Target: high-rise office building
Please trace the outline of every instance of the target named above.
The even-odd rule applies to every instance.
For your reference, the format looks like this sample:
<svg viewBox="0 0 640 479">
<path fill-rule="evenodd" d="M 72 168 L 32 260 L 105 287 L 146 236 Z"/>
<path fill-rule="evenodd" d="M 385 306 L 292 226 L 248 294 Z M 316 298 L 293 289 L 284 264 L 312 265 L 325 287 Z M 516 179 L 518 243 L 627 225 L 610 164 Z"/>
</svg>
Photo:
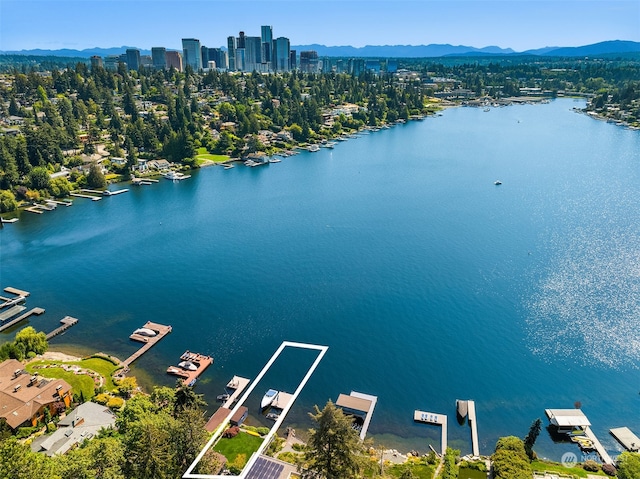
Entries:
<svg viewBox="0 0 640 479">
<path fill-rule="evenodd" d="M 291 70 L 293 70 L 297 69 L 297 51 L 295 50 L 290 50 L 290 56 L 289 65 Z"/>
<path fill-rule="evenodd" d="M 209 48 L 209 61 L 214 61 L 216 64 L 216 68 L 220 70 L 225 70 L 229 68 L 228 61 L 227 52 L 219 48 Z"/>
<path fill-rule="evenodd" d="M 188 64 L 195 71 L 199 71 L 202 67 L 201 46 L 199 40 L 194 38 L 188 38 L 182 39 L 183 53 L 183 61 L 185 68 Z"/>
<path fill-rule="evenodd" d="M 103 65 L 103 61 L 101 57 L 96 55 L 90 57 L 92 70 L 93 68 L 102 67 Z"/>
<path fill-rule="evenodd" d="M 204 45 L 200 47 L 201 59 L 201 63 L 203 67 L 204 68 L 208 68 L 209 54 L 209 48 Z"/>
<path fill-rule="evenodd" d="M 290 43 L 288 38 L 284 37 L 279 37 L 273 41 L 273 67 L 275 71 L 290 71 Z"/>
<path fill-rule="evenodd" d="M 110 55 L 105 57 L 104 61 L 104 65 L 105 69 L 115 71 L 118 69 L 118 65 L 120 61 L 120 56 L 118 55 Z"/>
<path fill-rule="evenodd" d="M 178 71 L 183 71 L 183 63 L 181 54 L 177 51 L 167 51 L 165 56 L 166 60 L 166 67 L 170 69 L 170 68 L 174 68 Z"/>
<path fill-rule="evenodd" d="M 126 60 L 127 66 L 129 70 L 137 70 L 140 68 L 141 64 L 140 50 L 136 49 L 126 49 Z"/>
<path fill-rule="evenodd" d="M 268 70 L 269 66 L 270 67 L 272 59 L 272 51 L 273 37 L 272 26 L 261 26 L 261 55 L 262 63 L 266 65 Z"/>
<path fill-rule="evenodd" d="M 251 37 L 247 36 L 245 39 L 245 60 L 244 71 L 266 71 L 266 68 L 263 69 L 261 52 L 262 48 L 261 41 L 261 37 Z"/>
<path fill-rule="evenodd" d="M 152 58 L 153 68 L 158 70 L 162 70 L 167 67 L 166 56 L 166 48 L 162 47 L 152 47 L 151 51 L 152 53 Z"/>
<path fill-rule="evenodd" d="M 236 42 L 236 38 L 230 35 L 227 39 L 228 63 L 228 69 L 231 71 L 236 71 L 236 60 L 235 62 L 237 45 Z"/>
<path fill-rule="evenodd" d="M 311 50 L 309 51 L 300 51 L 300 70 L 307 73 L 318 73 L 318 55 L 316 51 Z"/>
</svg>

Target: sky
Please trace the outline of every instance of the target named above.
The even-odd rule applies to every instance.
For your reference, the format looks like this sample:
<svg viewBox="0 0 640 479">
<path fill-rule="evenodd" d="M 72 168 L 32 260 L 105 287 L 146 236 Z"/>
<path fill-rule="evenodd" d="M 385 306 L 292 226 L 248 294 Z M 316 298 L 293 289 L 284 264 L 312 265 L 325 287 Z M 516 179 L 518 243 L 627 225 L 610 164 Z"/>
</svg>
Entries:
<svg viewBox="0 0 640 479">
<path fill-rule="evenodd" d="M 242 31 L 249 36 L 260 36 L 260 25 L 272 25 L 274 37 L 288 37 L 292 45 L 323 44 L 328 46 L 403 45 L 449 44 L 478 47 L 495 46 L 521 51 L 549 46 L 577 46 L 618 39 L 640 41 L 640 0 L 386 0 L 104 0 L 0 0 L 0 51 L 31 49 L 78 49 L 129 46 L 148 49 L 155 45 L 181 50 L 181 38 L 192 37 L 200 39 L 202 44 L 211 47 L 226 46 L 226 37 Z"/>
</svg>

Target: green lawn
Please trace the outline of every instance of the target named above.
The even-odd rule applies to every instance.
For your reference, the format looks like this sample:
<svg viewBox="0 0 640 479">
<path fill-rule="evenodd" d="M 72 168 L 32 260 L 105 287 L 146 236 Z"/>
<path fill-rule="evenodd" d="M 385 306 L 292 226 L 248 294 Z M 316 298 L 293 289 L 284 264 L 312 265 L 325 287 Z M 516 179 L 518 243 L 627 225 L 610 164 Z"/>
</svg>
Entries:
<svg viewBox="0 0 640 479">
<path fill-rule="evenodd" d="M 409 466 L 414 476 L 418 479 L 431 479 L 435 470 L 434 466 L 423 464 L 414 464 Z M 407 465 L 405 464 L 398 464 L 400 465 L 395 465 L 385 468 L 385 472 L 391 476 L 397 478 L 399 478 Z"/>
<path fill-rule="evenodd" d="M 245 458 L 245 462 L 248 461 L 252 454 L 259 449 L 263 441 L 263 437 L 257 437 L 241 431 L 238 435 L 233 438 L 221 438 L 214 447 L 214 450 L 225 456 L 229 463 L 233 463 L 239 454 L 244 454 Z"/>
<path fill-rule="evenodd" d="M 44 368 L 36 370 L 40 376 L 57 379 L 63 379 L 71 386 L 73 394 L 78 395 L 82 392 L 84 399 L 88 400 L 94 396 L 94 380 L 88 375 L 75 374 L 72 372 L 66 371 L 61 368 Z M 28 366 L 27 367 L 28 371 L 33 372 Z"/>
<path fill-rule="evenodd" d="M 58 367 L 48 368 L 40 368 L 37 366 L 56 364 L 61 364 L 61 361 L 37 361 L 27 364 L 26 369 L 32 373 L 37 371 L 43 377 L 63 379 L 71 385 L 73 393 L 79 395 L 81 390 L 85 399 L 88 400 L 94 396 L 95 392 L 95 384 L 93 378 L 85 374 L 76 374 Z M 107 390 L 112 390 L 116 387 L 113 382 L 112 375 L 119 367 L 109 361 L 98 358 L 88 358 L 80 361 L 63 363 L 69 365 L 76 365 L 86 369 L 92 370 L 102 376 L 105 380 L 104 385 Z"/>
<path fill-rule="evenodd" d="M 486 479 L 488 473 L 479 471 L 474 469 L 466 468 L 460 468 L 458 476 L 459 479 Z"/>
<path fill-rule="evenodd" d="M 576 467 L 568 468 L 559 463 L 536 460 L 533 460 L 531 464 L 533 471 L 546 471 L 569 475 L 573 474 L 577 477 L 582 478 L 586 478 L 588 474 L 606 476 L 603 472 L 588 472 L 580 467 Z"/>
</svg>

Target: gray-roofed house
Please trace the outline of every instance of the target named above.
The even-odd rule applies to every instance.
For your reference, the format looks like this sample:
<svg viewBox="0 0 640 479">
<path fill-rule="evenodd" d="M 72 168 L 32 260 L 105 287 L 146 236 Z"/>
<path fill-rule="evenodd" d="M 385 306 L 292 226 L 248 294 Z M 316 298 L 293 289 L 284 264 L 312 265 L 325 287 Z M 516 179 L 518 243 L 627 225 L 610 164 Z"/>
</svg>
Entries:
<svg viewBox="0 0 640 479">
<path fill-rule="evenodd" d="M 91 402 L 87 402 L 80 405 L 58 423 L 58 429 L 50 435 L 37 437 L 32 443 L 31 448 L 33 452 L 42 452 L 50 456 L 57 454 L 63 454 L 76 445 L 92 438 L 97 435 L 102 428 L 110 428 L 115 427 L 116 416 L 110 409 L 105 406 Z"/>
</svg>

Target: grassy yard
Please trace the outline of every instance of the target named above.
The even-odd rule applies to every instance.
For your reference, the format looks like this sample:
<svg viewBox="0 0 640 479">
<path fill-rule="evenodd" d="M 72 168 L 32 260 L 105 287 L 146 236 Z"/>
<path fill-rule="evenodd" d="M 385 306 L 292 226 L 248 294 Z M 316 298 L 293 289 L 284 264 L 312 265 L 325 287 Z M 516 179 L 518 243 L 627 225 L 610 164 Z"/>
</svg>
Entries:
<svg viewBox="0 0 640 479">
<path fill-rule="evenodd" d="M 390 466 L 386 466 L 384 469 L 385 474 L 391 477 L 398 478 L 400 477 L 406 467 L 410 467 L 411 471 L 416 479 L 432 479 L 436 467 L 421 463 L 419 464 L 397 464 Z M 376 477 L 379 473 L 379 463 L 377 462 L 368 464 L 364 474 L 365 477 Z"/>
<path fill-rule="evenodd" d="M 84 374 L 76 374 L 71 371 L 67 371 L 60 367 L 53 367 L 43 368 L 39 366 L 48 365 L 75 365 L 95 372 L 104 378 L 104 386 L 108 391 L 116 389 L 112 379 L 112 374 L 119 368 L 109 361 L 98 358 L 89 358 L 74 362 L 46 361 L 35 361 L 26 365 L 26 368 L 30 373 L 37 372 L 44 377 L 62 379 L 69 383 L 73 389 L 73 393 L 79 395 L 81 391 L 87 401 L 95 395 L 95 383 L 91 376 Z"/>
<path fill-rule="evenodd" d="M 458 476 L 459 479 L 486 479 L 488 473 L 479 471 L 474 469 L 466 468 L 460 468 Z"/>
<path fill-rule="evenodd" d="M 221 438 L 214 447 L 215 451 L 225 456 L 229 463 L 234 463 L 239 455 L 244 455 L 246 463 L 254 452 L 258 450 L 263 441 L 263 437 L 257 437 L 241 431 L 238 435 L 233 438 Z"/>
<path fill-rule="evenodd" d="M 558 474 L 573 475 L 580 478 L 586 478 L 588 474 L 608 477 L 602 471 L 596 472 L 588 472 L 580 467 L 576 467 L 568 468 L 559 463 L 536 460 L 531 463 L 533 471 L 546 471 L 558 473 Z"/>
<path fill-rule="evenodd" d="M 200 164 L 207 160 L 215 162 L 223 162 L 229 160 L 230 157 L 227 155 L 222 155 L 210 154 L 205 147 L 201 147 L 196 150 L 196 154 L 195 158 L 197 163 Z"/>
</svg>

